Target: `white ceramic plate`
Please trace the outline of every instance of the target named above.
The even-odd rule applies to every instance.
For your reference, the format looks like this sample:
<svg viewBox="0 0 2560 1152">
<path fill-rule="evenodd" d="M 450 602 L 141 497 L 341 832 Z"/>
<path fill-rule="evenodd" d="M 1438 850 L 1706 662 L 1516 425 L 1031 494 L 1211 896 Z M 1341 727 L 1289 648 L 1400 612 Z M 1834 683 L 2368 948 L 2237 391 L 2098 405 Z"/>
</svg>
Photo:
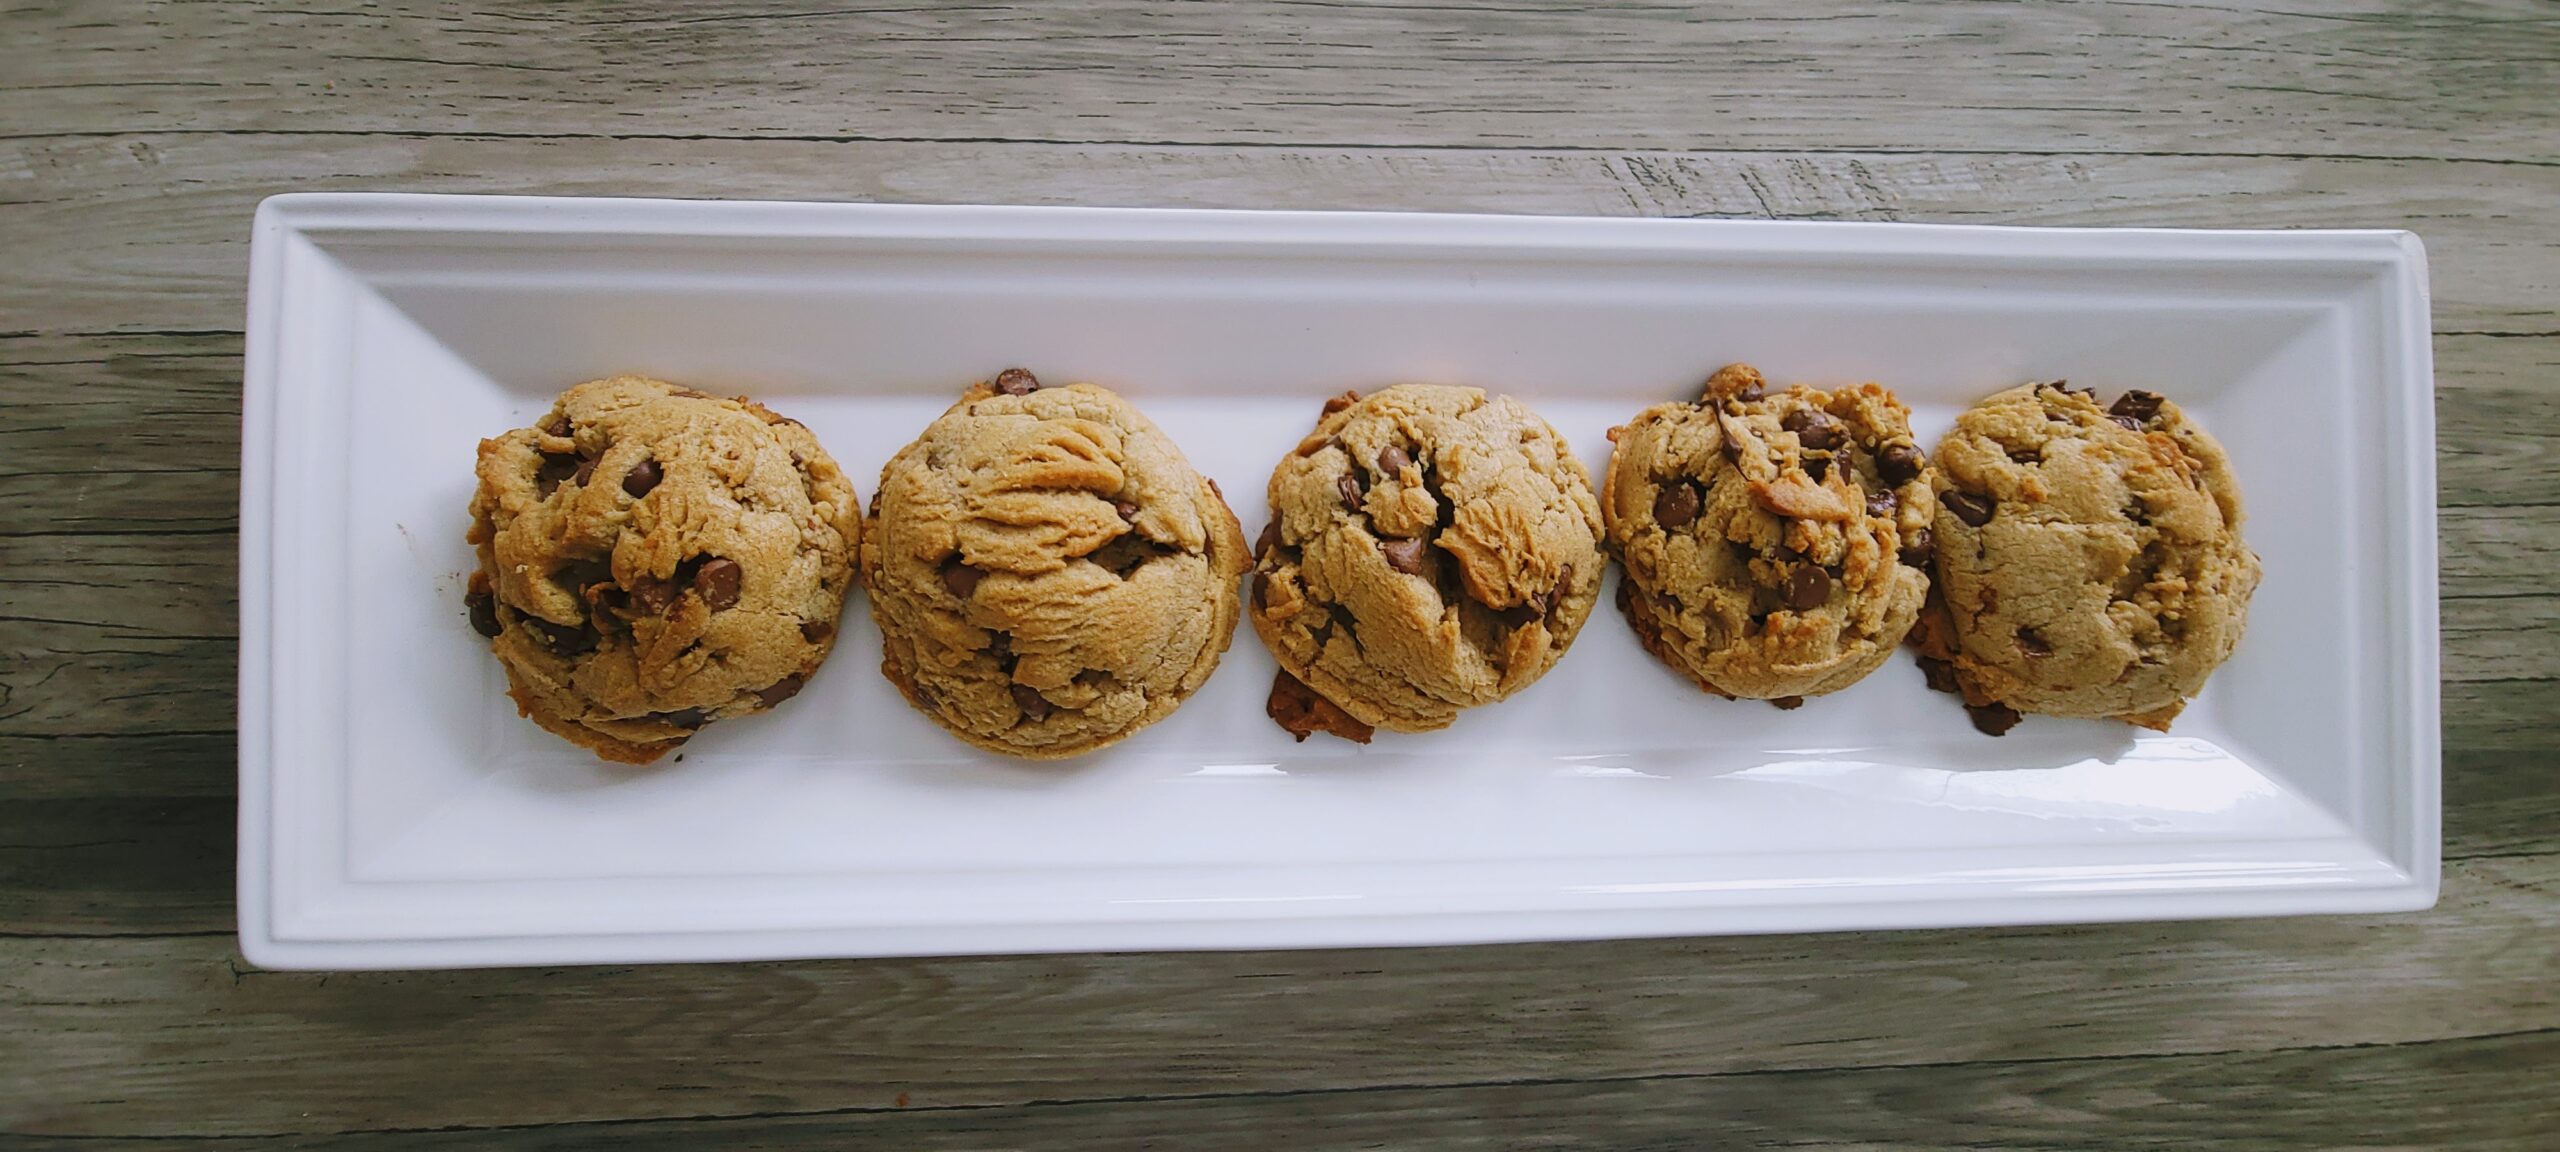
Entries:
<svg viewBox="0 0 2560 1152">
<path fill-rule="evenodd" d="M 242 521 L 240 926 L 245 955 L 273 967 L 388 967 L 1061 950 L 1370 945 L 2414 909 L 2433 902 L 2438 872 L 2437 636 L 2428 311 L 2421 247 L 2408 233 L 2022 230 L 1888 225 L 297 194 L 267 201 L 256 218 L 249 311 Z M 1336 392 L 1410 379 L 1475 384 L 1531 401 L 1599 473 L 1609 427 L 1740 359 L 1785 382 L 1884 381 L 1910 403 L 1931 443 L 1965 403 L 2032 377 L 2169 393 L 2227 443 L 2242 478 L 2265 574 L 2244 644 L 2169 734 L 2033 717 L 2004 739 L 1985 738 L 1901 656 L 1863 683 L 1792 712 L 1708 698 L 1643 655 L 1607 598 L 1570 655 L 1534 688 L 1436 734 L 1294 744 L 1262 714 L 1273 665 L 1246 627 L 1209 685 L 1172 718 L 1110 751 L 1063 765 L 1001 762 L 942 736 L 879 676 L 877 635 L 856 599 L 836 658 L 777 714 L 716 725 L 657 768 L 612 768 L 518 720 L 460 601 L 475 440 L 533 420 L 566 384 L 626 370 L 760 398 L 811 426 L 869 495 L 881 463 L 969 382 L 1010 364 L 1116 387 L 1145 407 L 1258 529 L 1268 471 Z"/>
</svg>

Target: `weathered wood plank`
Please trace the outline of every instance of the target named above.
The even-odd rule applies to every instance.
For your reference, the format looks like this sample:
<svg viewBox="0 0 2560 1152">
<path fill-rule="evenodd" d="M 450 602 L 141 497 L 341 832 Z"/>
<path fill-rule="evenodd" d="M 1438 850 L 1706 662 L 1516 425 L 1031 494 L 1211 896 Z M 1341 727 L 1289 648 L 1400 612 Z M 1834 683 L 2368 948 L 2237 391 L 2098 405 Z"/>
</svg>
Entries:
<svg viewBox="0 0 2560 1152">
<path fill-rule="evenodd" d="M 2447 598 L 2441 602 L 2442 668 L 2446 680 L 2553 680 L 2560 675 L 2560 594 L 2522 593 L 2495 597 Z"/>
<path fill-rule="evenodd" d="M 2560 856 L 2457 862 L 2436 911 L 2400 916 L 1345 952 L 1162 954 L 435 973 L 306 974 L 245 971 L 222 938 L 0 939 L 0 1051 L 43 1052 L 19 1063 L 5 1118 L 11 1131 L 68 1135 L 249 1134 L 446 1126 L 464 1101 L 475 1126 L 871 1108 L 1003 1105 L 1126 1097 L 1320 1092 L 1365 1087 L 1709 1075 L 1798 1069 L 2271 1051 L 2304 1046 L 2398 1044 L 2559 1028 Z"/>
<path fill-rule="evenodd" d="M 2560 852 L 2560 766 L 2560 748 L 2520 752 L 2454 747 L 2449 731 L 2443 765 L 2443 849 L 2447 859 Z M 2542 716 L 2549 715 L 2552 692 L 2545 684 Z"/>
<path fill-rule="evenodd" d="M 2497 682 L 2450 682 L 2443 685 L 2443 734 L 2446 747 L 2489 752 L 2542 752 L 2551 754 L 2560 764 L 2560 726 L 2550 722 L 2556 700 L 2560 700 L 2560 686 L 2546 680 Z M 2552 787 L 2560 790 L 2560 780 L 2553 780 Z"/>
<path fill-rule="evenodd" d="M 2424 162 L 2128 155 L 1537 152 L 698 140 L 316 137 L 283 134 L 0 140 L 0 244 L 19 258 L 0 286 L 0 314 L 9 330 L 236 329 L 241 325 L 249 221 L 256 201 L 272 193 L 337 189 L 970 203 L 994 202 L 1869 220 L 2062 225 L 2413 227 L 2430 245 L 2437 326 L 2447 331 L 2560 332 L 2560 225 L 2546 209 L 2560 198 L 2560 163 L 2539 167 Z"/>
<path fill-rule="evenodd" d="M 227 726 L 221 731 L 104 736 L 0 736 L 0 804 L 56 800 L 135 800 L 220 799 L 226 807 L 232 803 L 237 786 L 237 737 Z M 0 879 L 0 889 L 18 882 L 13 879 Z M 0 876 L 13 875 L 0 867 Z"/>
<path fill-rule="evenodd" d="M 93 935 L 231 930 L 236 927 L 233 908 L 236 803 L 229 795 L 138 799 L 13 799 L 0 806 L 0 932 Z"/>
<path fill-rule="evenodd" d="M 2551 434 L 2560 424 L 2560 336 L 2535 338 L 2437 338 L 2439 505 L 2459 509 L 2485 508 L 2484 516 L 2534 516 L 2560 503 L 2552 478 L 2560 472 L 2560 439 Z M 2504 361 L 2491 371 L 2488 360 Z"/>
<path fill-rule="evenodd" d="M 2547 1102 L 2549 1072 L 2560 1063 L 2560 1035 L 2546 1031 L 2386 1046 L 2214 1054 L 1415 1087 L 1393 1085 L 1329 1091 L 1057 1102 L 975 1107 L 878 1106 L 810 1115 L 759 1113 L 732 1119 L 543 1124 L 523 1129 L 379 1132 L 288 1139 L 285 1148 L 384 1150 L 613 1148 L 620 1152 L 689 1152 L 699 1148 L 966 1150 L 1027 1147 L 1115 1152 L 1134 1147 L 1280 1147 L 1303 1150 L 1681 1149 L 1703 1147 L 1778 1147 L 1805 1152 L 1975 1152 L 1987 1148 L 2143 1147 L 2547 1152 L 2560 1138 L 2560 1122 Z M 30 1152 L 121 1152 L 216 1145 L 216 1140 L 34 1137 L 12 1145 Z"/>
<path fill-rule="evenodd" d="M 74 337 L 0 336 L 0 538 L 32 534 L 107 533 L 170 534 L 232 530 L 237 523 L 242 339 L 234 332 L 184 332 L 138 335 L 107 340 Z"/>
<path fill-rule="evenodd" d="M 1880 11 L 1814 12 L 1776 0 L 1724 5 L 1367 4 L 1314 0 L 1239 6 L 1161 6 L 1127 0 L 1031 7 L 1003 4 L 789 7 L 760 3 L 579 8 L 487 0 L 409 9 L 243 4 L 169 6 L 102 20 L 81 6 L 15 11 L 0 59 L 6 134 L 241 130 L 791 137 L 1435 146 L 1979 150 L 1987 140 L 2018 151 L 2465 157 L 2499 162 L 2554 160 L 2554 108 L 2536 95 L 2560 88 L 2560 26 L 2526 0 L 2405 9 L 2374 0 L 2309 9 L 2087 3 L 2030 12 L 1935 0 Z"/>
</svg>

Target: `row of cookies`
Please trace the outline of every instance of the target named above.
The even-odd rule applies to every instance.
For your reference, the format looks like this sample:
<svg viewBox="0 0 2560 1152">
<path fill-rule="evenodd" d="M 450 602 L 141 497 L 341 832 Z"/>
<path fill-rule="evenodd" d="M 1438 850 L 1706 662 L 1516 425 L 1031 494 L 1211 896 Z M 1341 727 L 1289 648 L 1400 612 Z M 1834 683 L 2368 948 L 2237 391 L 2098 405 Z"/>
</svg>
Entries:
<svg viewBox="0 0 2560 1152">
<path fill-rule="evenodd" d="M 914 705 L 969 744 L 1017 756 L 1064 757 L 1110 744 L 1167 715 L 1208 678 L 1240 615 L 1234 577 L 1253 566 L 1250 618 L 1282 667 L 1269 710 L 1291 732 L 1429 731 L 1533 683 L 1565 652 L 1596 602 L 1607 554 L 1625 565 L 1619 603 L 1647 649 L 1717 694 L 1797 703 L 1865 676 L 1910 632 L 1928 639 L 1931 683 L 1963 690 L 1980 723 L 2006 707 L 2163 723 L 2227 651 L 2256 569 L 2236 538 L 2236 494 L 2209 526 L 2170 499 L 2142 525 L 2130 563 L 2185 565 L 2179 533 L 2215 525 L 2229 545 L 2221 594 L 2229 623 L 2192 627 L 2178 572 L 2136 581 L 2124 600 L 2153 623 L 2130 670 L 2099 691 L 2068 604 L 2040 594 L 1996 602 L 2018 579 L 1997 554 L 2037 555 L 2059 536 L 2030 527 L 2015 539 L 1976 510 L 2051 504 L 2041 472 L 1950 489 L 1911 440 L 1903 407 L 1881 388 L 1771 393 L 1755 371 L 1720 371 L 1698 403 L 1657 406 L 1623 429 L 1599 497 L 1561 436 L 1522 403 L 1469 388 L 1407 385 L 1329 401 L 1316 428 L 1273 472 L 1270 522 L 1251 556 L 1221 495 L 1133 406 L 1092 384 L 1048 388 L 1019 368 L 977 386 L 889 462 L 865 519 L 844 476 L 804 427 L 759 405 L 629 376 L 577 386 L 537 424 L 482 443 L 470 538 L 480 553 L 467 604 L 506 670 L 521 712 L 612 761 L 653 761 L 712 720 L 770 709 L 796 692 L 827 654 L 858 564 L 884 638 L 884 671 Z M 2091 463 L 2154 499 L 2141 462 L 2072 413 L 2053 416 L 2088 443 L 2050 434 L 2066 489 L 2114 496 L 2073 479 Z M 2170 468 L 2219 500 L 2231 490 L 2218 450 L 2163 403 L 2144 411 L 2192 465 Z M 1949 438 L 2032 439 L 2003 414 L 2008 397 L 2081 394 L 2031 387 L 1986 402 Z M 1972 559 L 1948 574 L 1949 597 L 1929 599 L 1933 536 L 1972 546 Z M 1978 638 L 2006 625 L 2009 645 L 2046 648 L 2007 660 Z M 2139 631 L 2111 602 L 2095 612 L 2103 627 Z M 2106 428 L 2148 437 L 2120 413 Z"/>
<path fill-rule="evenodd" d="M 2163 730 L 2237 644 L 2260 568 L 2240 536 L 2239 489 L 2221 447 L 2162 396 L 2136 389 L 2102 408 L 2093 392 L 2058 381 L 2017 386 L 1964 411 L 1931 458 L 1916 446 L 1903 404 L 1875 383 L 1828 392 L 1800 385 L 1773 392 L 1758 372 L 1738 364 L 1717 372 L 1696 403 L 1656 405 L 1619 430 L 1604 493 L 1610 542 L 1625 571 L 1618 602 L 1646 648 L 1712 693 L 1791 706 L 1862 679 L 1909 639 L 1932 688 L 1961 694 L 1977 728 L 1998 736 L 2026 713 L 2115 719 Z"/>
<path fill-rule="evenodd" d="M 974 387 L 886 465 L 866 518 L 845 475 L 806 427 L 761 405 L 628 375 L 571 387 L 535 425 L 480 442 L 469 540 L 478 552 L 465 606 L 504 668 L 517 709 L 545 729 L 614 762 L 651 763 L 714 721 L 769 710 L 793 696 L 832 651 L 845 598 L 860 573 L 884 639 L 884 670 L 914 705 L 965 742 L 1033 758 L 1071 755 L 1112 743 L 1167 715 L 1212 672 L 1235 628 L 1247 546 L 1222 497 L 1137 410 L 1098 386 L 1045 387 L 1017 369 Z"/>
</svg>

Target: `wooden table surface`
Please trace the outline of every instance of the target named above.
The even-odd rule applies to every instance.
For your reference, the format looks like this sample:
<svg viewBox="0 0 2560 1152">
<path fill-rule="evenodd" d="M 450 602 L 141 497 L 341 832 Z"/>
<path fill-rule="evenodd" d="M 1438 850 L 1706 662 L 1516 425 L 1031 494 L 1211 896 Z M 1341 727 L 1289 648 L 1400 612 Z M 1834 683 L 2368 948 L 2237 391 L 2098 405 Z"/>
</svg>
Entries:
<svg viewBox="0 0 2560 1152">
<path fill-rule="evenodd" d="M 310 1147 L 1058 1146 L 1569 1147 L 2560 1147 L 2560 337 L 2560 4 L 1914 3 L 1822 12 L 1787 3 L 1547 6 L 1530 0 L 1215 4 L 404 4 L 19 4 L 0 13 L 0 1144 L 155 1149 L 250 1136 Z M 1379 951 L 1124 955 L 327 975 L 250 970 L 233 936 L 235 566 L 243 283 L 250 211 L 267 194 L 320 189 L 1468 211 L 2068 224 L 2411 227 L 2432 255 L 2440 432 L 2445 860 L 2442 904 L 2420 915 Z"/>
</svg>

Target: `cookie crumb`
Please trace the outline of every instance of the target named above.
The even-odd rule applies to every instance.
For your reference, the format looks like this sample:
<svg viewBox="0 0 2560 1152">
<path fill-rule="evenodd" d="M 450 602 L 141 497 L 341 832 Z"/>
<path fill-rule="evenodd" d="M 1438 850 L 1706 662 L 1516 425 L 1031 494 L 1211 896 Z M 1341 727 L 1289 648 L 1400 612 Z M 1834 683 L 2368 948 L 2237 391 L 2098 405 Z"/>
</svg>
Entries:
<svg viewBox="0 0 2560 1152">
<path fill-rule="evenodd" d="M 1285 671 L 1278 671 L 1266 705 L 1268 715 L 1300 743 L 1319 730 L 1364 745 L 1371 742 L 1375 731 L 1372 726 L 1359 721 Z"/>
</svg>

